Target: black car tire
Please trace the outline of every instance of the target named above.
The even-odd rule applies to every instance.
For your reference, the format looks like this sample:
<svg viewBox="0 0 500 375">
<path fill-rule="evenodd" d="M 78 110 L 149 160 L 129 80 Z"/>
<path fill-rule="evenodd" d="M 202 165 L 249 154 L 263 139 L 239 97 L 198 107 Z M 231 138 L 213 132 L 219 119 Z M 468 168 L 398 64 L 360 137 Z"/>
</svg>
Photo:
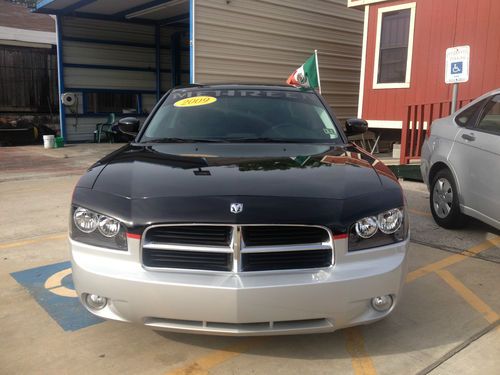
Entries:
<svg viewBox="0 0 500 375">
<path fill-rule="evenodd" d="M 456 229 L 464 226 L 468 218 L 461 212 L 456 184 L 452 174 L 449 169 L 442 169 L 437 172 L 432 180 L 430 187 L 430 208 L 435 222 L 440 226 L 447 229 Z"/>
</svg>

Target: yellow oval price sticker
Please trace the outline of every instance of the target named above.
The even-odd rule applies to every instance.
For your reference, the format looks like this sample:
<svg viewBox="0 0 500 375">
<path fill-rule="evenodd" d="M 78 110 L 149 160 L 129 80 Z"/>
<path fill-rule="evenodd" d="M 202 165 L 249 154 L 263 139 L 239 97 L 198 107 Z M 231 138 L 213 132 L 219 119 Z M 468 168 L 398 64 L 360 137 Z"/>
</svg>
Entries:
<svg viewBox="0 0 500 375">
<path fill-rule="evenodd" d="M 175 107 L 190 107 L 206 105 L 211 104 L 217 101 L 217 98 L 209 96 L 197 96 L 199 97 L 195 97 L 183 99 L 176 102 L 174 104 Z"/>
</svg>

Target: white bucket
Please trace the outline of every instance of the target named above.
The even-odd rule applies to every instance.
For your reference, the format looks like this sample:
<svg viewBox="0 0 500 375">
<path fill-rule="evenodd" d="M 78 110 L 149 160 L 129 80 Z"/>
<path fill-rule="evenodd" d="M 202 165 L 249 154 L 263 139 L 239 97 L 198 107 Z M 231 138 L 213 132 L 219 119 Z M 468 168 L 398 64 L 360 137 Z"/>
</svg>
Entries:
<svg viewBox="0 0 500 375">
<path fill-rule="evenodd" d="M 44 135 L 43 138 L 44 143 L 44 147 L 45 149 L 54 148 L 55 140 L 55 139 L 54 135 Z"/>
</svg>

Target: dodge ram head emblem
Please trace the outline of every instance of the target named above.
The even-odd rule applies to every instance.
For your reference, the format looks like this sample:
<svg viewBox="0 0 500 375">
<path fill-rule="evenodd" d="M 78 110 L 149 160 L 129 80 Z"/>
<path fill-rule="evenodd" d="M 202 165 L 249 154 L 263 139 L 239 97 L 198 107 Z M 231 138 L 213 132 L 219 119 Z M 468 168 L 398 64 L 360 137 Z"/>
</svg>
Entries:
<svg viewBox="0 0 500 375">
<path fill-rule="evenodd" d="M 241 213 L 243 210 L 243 204 L 241 203 L 232 203 L 230 207 L 230 212 L 236 214 Z"/>
</svg>

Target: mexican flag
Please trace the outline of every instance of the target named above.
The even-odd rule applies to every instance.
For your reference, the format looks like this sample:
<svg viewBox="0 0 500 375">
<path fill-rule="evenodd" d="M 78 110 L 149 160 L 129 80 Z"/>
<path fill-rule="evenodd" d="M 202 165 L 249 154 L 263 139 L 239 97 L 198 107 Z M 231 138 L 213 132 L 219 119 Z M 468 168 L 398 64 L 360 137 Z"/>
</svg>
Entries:
<svg viewBox="0 0 500 375">
<path fill-rule="evenodd" d="M 318 60 L 317 55 L 317 51 L 315 50 L 314 54 L 306 60 L 306 62 L 293 73 L 286 81 L 288 85 L 318 89 L 321 94 L 321 86 L 320 81 Z"/>
</svg>

